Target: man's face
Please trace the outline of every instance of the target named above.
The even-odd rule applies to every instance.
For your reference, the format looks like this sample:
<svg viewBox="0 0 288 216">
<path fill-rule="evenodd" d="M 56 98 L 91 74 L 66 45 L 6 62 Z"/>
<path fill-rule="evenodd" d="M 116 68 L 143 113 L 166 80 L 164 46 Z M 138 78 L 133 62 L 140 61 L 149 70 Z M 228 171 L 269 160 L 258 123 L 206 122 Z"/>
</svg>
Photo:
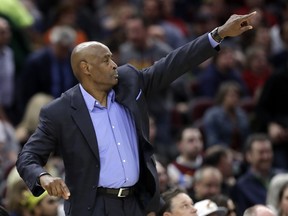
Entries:
<svg viewBox="0 0 288 216">
<path fill-rule="evenodd" d="M 115 85 L 118 83 L 118 79 L 117 66 L 113 60 L 112 59 L 112 54 L 109 49 L 105 46 L 104 45 L 102 46 L 98 46 L 90 52 L 94 52 L 93 53 L 89 58 L 87 58 L 88 63 L 88 67 L 91 80 L 94 84 L 94 86 L 96 86 L 102 90 L 110 89 Z"/>
<path fill-rule="evenodd" d="M 194 128 L 188 128 L 183 131 L 182 138 L 179 144 L 179 148 L 180 152 L 188 158 L 193 159 L 202 152 L 203 148 L 203 145 L 202 136 L 199 130 Z"/>
<path fill-rule="evenodd" d="M 39 205 L 35 208 L 39 209 L 37 210 L 40 214 L 38 215 L 45 216 L 56 216 L 58 215 L 58 211 L 59 201 L 54 197 L 52 197 L 48 195 L 39 203 Z"/>
<path fill-rule="evenodd" d="M 186 194 L 184 193 L 180 193 L 172 199 L 171 204 L 171 212 L 170 212 L 165 215 L 170 216 L 197 216 L 197 211 L 195 207 L 193 206 L 193 202 L 191 198 Z"/>
<path fill-rule="evenodd" d="M 232 153 L 228 152 L 227 153 L 227 154 L 222 156 L 219 163 L 218 167 L 222 174 L 224 178 L 226 177 L 230 177 L 233 176 L 233 157 Z"/>
<path fill-rule="evenodd" d="M 247 159 L 253 169 L 260 172 L 268 172 L 270 169 L 272 164 L 273 156 L 273 152 L 271 142 L 267 140 L 262 140 L 264 141 L 254 141 L 254 143 L 252 145 L 251 151 L 247 153 Z"/>
<path fill-rule="evenodd" d="M 215 195 L 219 194 L 221 191 L 222 178 L 221 173 L 214 171 L 213 171 L 209 169 L 204 171 L 202 179 L 200 181 L 196 182 L 194 188 L 197 199 L 203 199 L 210 198 Z"/>
<path fill-rule="evenodd" d="M 283 194 L 280 201 L 280 208 L 283 213 L 283 215 L 288 215 L 288 188 L 287 186 L 284 190 Z"/>
<path fill-rule="evenodd" d="M 10 28 L 8 22 L 4 20 L 1 17 L 0 19 L 0 49 L 3 46 L 8 44 L 10 40 L 11 34 Z"/>
<path fill-rule="evenodd" d="M 139 19 L 130 19 L 132 20 L 128 20 L 126 24 L 126 32 L 127 38 L 137 49 L 141 49 L 146 43 L 146 30 L 141 20 Z"/>
</svg>

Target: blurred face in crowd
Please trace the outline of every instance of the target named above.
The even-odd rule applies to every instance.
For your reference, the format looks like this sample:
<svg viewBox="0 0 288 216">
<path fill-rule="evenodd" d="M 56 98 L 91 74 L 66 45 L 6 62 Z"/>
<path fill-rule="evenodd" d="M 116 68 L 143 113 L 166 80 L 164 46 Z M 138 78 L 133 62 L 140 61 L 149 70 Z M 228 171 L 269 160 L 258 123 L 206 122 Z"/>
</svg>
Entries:
<svg viewBox="0 0 288 216">
<path fill-rule="evenodd" d="M 130 41 L 136 48 L 140 49 L 146 46 L 146 40 L 147 34 L 146 29 L 141 19 L 136 18 L 134 19 L 129 19 L 126 23 L 126 33 L 128 41 Z"/>
<path fill-rule="evenodd" d="M 261 26 L 259 26 L 256 31 L 256 33 L 254 41 L 255 45 L 261 46 L 264 47 L 270 46 L 271 40 L 270 32 L 270 28 Z"/>
<path fill-rule="evenodd" d="M 186 159 L 194 159 L 201 153 L 203 149 L 203 145 L 202 136 L 200 130 L 196 128 L 186 128 L 182 133 L 182 138 L 179 143 L 179 146 L 178 146 L 181 153 Z"/>
<path fill-rule="evenodd" d="M 276 216 L 276 214 L 274 214 L 274 212 L 267 207 L 263 205 L 257 205 L 253 208 L 255 208 L 253 215 L 254 216 L 254 215 L 257 216 Z"/>
<path fill-rule="evenodd" d="M 169 213 L 168 211 L 164 212 L 163 216 L 197 216 L 197 211 L 195 207 L 193 205 L 193 201 L 187 194 L 183 193 L 179 193 L 178 195 L 171 199 L 171 210 Z"/>
<path fill-rule="evenodd" d="M 59 202 L 57 198 L 48 195 L 46 196 L 45 196 L 41 202 L 35 207 L 35 211 L 36 215 L 41 216 L 57 216 L 58 212 L 58 210 Z"/>
<path fill-rule="evenodd" d="M 280 200 L 279 207 L 280 210 L 282 214 L 279 216 L 287 216 L 288 214 L 288 186 L 286 186 L 283 191 L 283 194 Z"/>
<path fill-rule="evenodd" d="M 10 40 L 11 35 L 10 26 L 9 28 L 9 23 L 4 19 L 0 17 L 0 50 L 1 48 L 1 47 L 8 44 Z"/>
<path fill-rule="evenodd" d="M 202 174 L 202 178 L 196 181 L 195 182 L 194 189 L 197 199 L 203 199 L 210 198 L 213 196 L 217 195 L 221 192 L 222 176 L 219 170 L 215 168 L 209 167 L 204 169 Z"/>
<path fill-rule="evenodd" d="M 282 33 L 282 35 L 281 36 L 283 40 L 287 47 L 288 45 L 288 20 L 286 20 L 282 25 L 282 30 L 283 28 Z"/>
<path fill-rule="evenodd" d="M 247 159 L 251 166 L 251 168 L 258 172 L 263 173 L 267 173 L 270 171 L 272 163 L 273 157 L 272 143 L 268 140 L 258 140 L 260 141 L 255 141 L 253 142 L 251 150 L 248 152 L 247 153 Z"/>
<path fill-rule="evenodd" d="M 227 154 L 222 156 L 220 160 L 219 165 L 217 166 L 221 172 L 224 178 L 226 177 L 230 177 L 233 176 L 233 156 L 231 152 L 227 152 Z"/>
<path fill-rule="evenodd" d="M 143 3 L 143 16 L 147 19 L 153 22 L 158 20 L 159 16 L 160 16 L 160 12 L 159 3 L 158 4 L 157 0 L 144 0 Z"/>
<path fill-rule="evenodd" d="M 267 56 L 264 50 L 265 49 L 257 49 L 251 57 L 252 58 L 248 59 L 250 65 L 248 66 L 251 70 L 252 71 L 256 74 L 261 74 L 261 72 L 266 71 L 269 66 L 267 59 Z"/>
<path fill-rule="evenodd" d="M 216 64 L 218 69 L 222 72 L 227 72 L 234 67 L 235 67 L 236 63 L 235 57 L 235 53 L 232 48 L 224 47 L 226 48 L 221 49 L 221 53 L 220 51 L 217 57 Z"/>
<path fill-rule="evenodd" d="M 159 182 L 159 188 L 161 193 L 165 192 L 167 190 L 169 182 L 169 179 L 165 168 L 160 162 L 156 161 L 156 166 Z"/>
<path fill-rule="evenodd" d="M 224 101 L 223 102 L 224 106 L 228 108 L 228 109 L 233 108 L 235 108 L 239 103 L 240 97 L 238 89 L 231 86 L 227 91 L 224 97 Z"/>
</svg>

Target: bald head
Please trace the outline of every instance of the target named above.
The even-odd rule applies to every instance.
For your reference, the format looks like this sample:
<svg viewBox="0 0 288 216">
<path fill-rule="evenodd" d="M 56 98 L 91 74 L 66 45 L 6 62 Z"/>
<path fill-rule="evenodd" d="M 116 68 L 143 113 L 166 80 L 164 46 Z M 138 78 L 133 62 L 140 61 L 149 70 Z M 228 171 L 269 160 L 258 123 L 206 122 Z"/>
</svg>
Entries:
<svg viewBox="0 0 288 216">
<path fill-rule="evenodd" d="M 81 73 L 81 62 L 90 62 L 94 57 L 94 59 L 99 55 L 99 51 L 103 50 L 104 49 L 108 49 L 109 51 L 108 47 L 103 44 L 99 42 L 93 41 L 88 41 L 90 42 L 85 42 L 78 45 L 73 49 L 71 56 L 71 64 L 74 75 L 77 79 L 79 81 L 81 81 L 82 77 L 80 71 Z"/>
<path fill-rule="evenodd" d="M 251 207 L 247 209 L 246 209 L 243 215 L 244 216 L 276 216 L 276 215 L 272 210 L 267 207 L 263 205 L 255 205 Z"/>
</svg>

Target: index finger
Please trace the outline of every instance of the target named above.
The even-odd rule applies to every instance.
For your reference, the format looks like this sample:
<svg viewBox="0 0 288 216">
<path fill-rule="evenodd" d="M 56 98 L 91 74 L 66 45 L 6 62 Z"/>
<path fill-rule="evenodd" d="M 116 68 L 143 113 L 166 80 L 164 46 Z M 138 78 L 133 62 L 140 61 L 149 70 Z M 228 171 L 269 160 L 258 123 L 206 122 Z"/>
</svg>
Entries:
<svg viewBox="0 0 288 216">
<path fill-rule="evenodd" d="M 250 13 L 249 14 L 243 15 L 242 15 L 241 19 L 244 20 L 246 20 L 253 16 L 258 12 L 256 11 Z"/>
</svg>

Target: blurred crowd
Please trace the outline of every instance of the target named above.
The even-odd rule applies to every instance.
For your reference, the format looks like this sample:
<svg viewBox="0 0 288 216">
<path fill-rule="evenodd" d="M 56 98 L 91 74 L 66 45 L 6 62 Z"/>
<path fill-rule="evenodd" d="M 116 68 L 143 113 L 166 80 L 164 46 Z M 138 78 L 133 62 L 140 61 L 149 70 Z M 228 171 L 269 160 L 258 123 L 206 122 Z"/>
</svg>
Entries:
<svg viewBox="0 0 288 216">
<path fill-rule="evenodd" d="M 107 45 L 113 54 L 113 59 L 119 66 L 128 63 L 139 69 L 148 67 L 173 50 L 222 24 L 233 14 L 245 14 L 257 10 L 257 18 L 253 22 L 254 29 L 236 38 L 226 38 L 221 44 L 221 51 L 214 57 L 204 62 L 194 71 L 190 71 L 175 81 L 167 91 L 159 92 L 150 98 L 150 142 L 155 148 L 155 156 L 161 190 L 164 198 L 174 187 L 179 188 L 167 197 L 170 199 L 184 193 L 198 206 L 203 216 L 210 214 L 203 210 L 209 200 L 217 210 L 225 208 L 225 215 L 240 216 L 249 208 L 256 205 L 268 206 L 276 215 L 284 216 L 288 214 L 288 169 L 288 0 L 98 0 L 0 0 L 0 203 L 12 216 L 50 216 L 63 215 L 62 200 L 51 197 L 46 193 L 37 198 L 33 197 L 20 177 L 14 167 L 19 151 L 36 128 L 41 107 L 58 97 L 65 91 L 77 83 L 70 66 L 70 54 L 75 45 L 88 40 L 97 40 Z M 65 176 L 60 153 L 55 151 L 46 166 L 55 176 Z"/>
</svg>

